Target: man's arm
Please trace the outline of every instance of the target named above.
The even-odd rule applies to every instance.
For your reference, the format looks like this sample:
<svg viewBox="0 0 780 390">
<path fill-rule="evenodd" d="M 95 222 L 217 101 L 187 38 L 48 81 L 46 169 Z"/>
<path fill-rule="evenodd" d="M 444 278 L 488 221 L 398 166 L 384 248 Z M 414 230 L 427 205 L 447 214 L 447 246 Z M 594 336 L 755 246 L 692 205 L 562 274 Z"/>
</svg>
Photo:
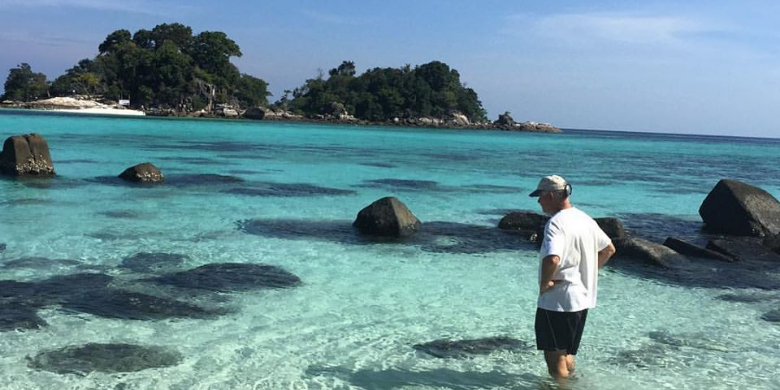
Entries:
<svg viewBox="0 0 780 390">
<path fill-rule="evenodd" d="M 616 252 L 614 245 L 610 242 L 608 246 L 598 252 L 598 269 L 602 268 L 608 261 Z"/>
<path fill-rule="evenodd" d="M 544 293 L 554 285 L 553 276 L 560 262 L 560 257 L 556 255 L 550 255 L 543 258 L 542 263 L 541 276 L 540 289 L 540 293 Z"/>
</svg>

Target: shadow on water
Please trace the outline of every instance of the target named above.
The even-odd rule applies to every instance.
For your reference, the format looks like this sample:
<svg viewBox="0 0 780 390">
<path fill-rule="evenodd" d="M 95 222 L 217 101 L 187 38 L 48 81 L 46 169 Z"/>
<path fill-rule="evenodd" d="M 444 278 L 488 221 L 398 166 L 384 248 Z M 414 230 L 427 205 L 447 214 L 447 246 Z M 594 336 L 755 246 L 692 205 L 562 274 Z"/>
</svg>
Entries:
<svg viewBox="0 0 780 390">
<path fill-rule="evenodd" d="M 245 233 L 259 236 L 295 240 L 318 240 L 350 245 L 363 245 L 386 244 L 416 246 L 427 252 L 462 254 L 471 254 L 488 253 L 498 251 L 524 249 L 533 245 L 522 240 L 522 236 L 514 232 L 501 230 L 493 227 L 449 222 L 424 222 L 419 231 L 412 236 L 397 238 L 377 237 L 362 235 L 353 227 L 351 221 L 341 220 L 324 221 L 320 220 L 274 219 L 252 219 L 237 222 L 237 228 Z"/>
<path fill-rule="evenodd" d="M 547 379 L 530 374 L 515 375 L 499 371 L 481 372 L 468 371 L 464 372 L 447 369 L 436 369 L 424 371 L 414 371 L 398 369 L 389 369 L 377 371 L 371 370 L 358 370 L 353 372 L 339 367 L 310 367 L 305 374 L 313 376 L 336 377 L 346 381 L 354 386 L 367 389 L 388 390 L 410 387 L 426 387 L 456 389 L 493 389 L 498 387 L 513 389 L 536 389 L 545 388 L 540 386 Z"/>
</svg>

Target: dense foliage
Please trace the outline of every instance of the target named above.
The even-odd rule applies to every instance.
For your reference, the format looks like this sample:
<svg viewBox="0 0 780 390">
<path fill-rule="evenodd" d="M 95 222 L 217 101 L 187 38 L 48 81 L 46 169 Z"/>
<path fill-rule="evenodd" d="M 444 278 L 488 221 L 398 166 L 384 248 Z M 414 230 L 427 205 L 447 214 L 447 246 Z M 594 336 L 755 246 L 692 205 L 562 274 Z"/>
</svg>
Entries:
<svg viewBox="0 0 780 390">
<path fill-rule="evenodd" d="M 0 99 L 1 100 L 26 101 L 34 100 L 43 97 L 47 96 L 49 86 L 46 77 L 43 73 L 34 73 L 28 63 L 22 63 L 15 68 L 11 69 L 4 85 L 4 93 Z"/>
<path fill-rule="evenodd" d="M 127 30 L 117 30 L 108 35 L 98 48 L 99 54 L 93 59 L 85 59 L 52 82 L 50 90 L 53 96 L 62 96 L 74 94 L 87 95 L 100 95 L 112 100 L 129 99 L 133 106 L 191 109 L 209 108 L 219 103 L 245 107 L 267 104 L 267 82 L 242 73 L 229 60 L 233 57 L 240 57 L 242 53 L 238 45 L 223 32 L 204 31 L 194 36 L 191 28 L 178 23 L 158 25 L 151 30 L 140 29 L 133 34 Z M 10 88 L 6 82 L 6 96 L 11 91 L 15 100 L 29 100 L 35 96 L 29 94 L 18 95 L 17 88 Z"/>
<path fill-rule="evenodd" d="M 373 68 L 356 77 L 355 62 L 345 61 L 339 66 L 329 71 L 327 80 L 322 74 L 313 79 L 306 80 L 305 84 L 292 92 L 293 98 L 289 101 L 286 95 L 277 103 L 309 116 L 320 115 L 333 115 L 344 109 L 357 118 L 372 121 L 386 121 L 395 118 L 433 117 L 445 117 L 456 112 L 464 114 L 472 121 L 486 121 L 486 113 L 481 104 L 475 91 L 461 83 L 459 73 L 442 62 L 435 61 L 412 68 L 408 65 L 401 68 Z"/>
</svg>

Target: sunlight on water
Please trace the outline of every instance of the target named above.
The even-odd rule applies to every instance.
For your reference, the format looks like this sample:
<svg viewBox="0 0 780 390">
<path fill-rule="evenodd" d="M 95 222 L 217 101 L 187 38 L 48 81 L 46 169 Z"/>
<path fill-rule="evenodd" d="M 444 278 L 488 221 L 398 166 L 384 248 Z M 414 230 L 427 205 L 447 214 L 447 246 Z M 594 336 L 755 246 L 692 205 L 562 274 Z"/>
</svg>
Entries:
<svg viewBox="0 0 780 390">
<path fill-rule="evenodd" d="M 780 194 L 779 142 L 578 132 L 556 135 L 213 121 L 97 118 L 0 114 L 0 137 L 37 131 L 47 138 L 59 177 L 49 180 L 0 180 L 0 245 L 0 279 L 39 283 L 66 294 L 86 283 L 86 279 L 68 279 L 65 287 L 46 282 L 63 275 L 100 272 L 111 276 L 110 287 L 163 297 L 214 311 L 213 315 L 141 320 L 89 314 L 89 303 L 54 297 L 36 313 L 47 325 L 39 329 L 0 332 L 0 387 L 13 389 L 90 388 L 119 389 L 315 389 L 485 388 L 534 389 L 550 387 L 541 354 L 529 347 L 460 359 L 440 359 L 416 350 L 412 346 L 440 339 L 473 339 L 506 335 L 533 345 L 533 315 L 535 308 L 536 249 L 492 228 L 508 210 L 538 210 L 535 200 L 525 196 L 543 174 L 559 173 L 574 184 L 574 203 L 594 216 L 619 216 L 642 237 L 696 234 L 699 203 L 721 177 L 737 178 Z M 671 284 L 608 268 L 602 272 L 599 307 L 590 313 L 573 389 L 689 389 L 778 388 L 780 327 L 759 318 L 780 300 L 777 291 L 737 290 Z M 87 343 L 124 343 L 179 351 L 182 359 L 170 366 L 123 373 L 62 374 L 30 368 L 39 353 Z M 194 291 L 152 282 L 163 272 L 181 271 L 212 263 L 269 264 L 298 276 L 303 283 L 291 288 L 234 291 Z M 399 197 L 428 228 L 428 236 L 399 243 L 362 241 L 350 226 L 360 208 L 387 194 Z M 126 186 L 112 179 L 130 165 L 150 160 L 165 172 L 167 183 L 160 186 Z M 128 257 L 144 252 L 169 254 L 130 269 Z M 727 292 L 763 297 L 749 302 L 716 299 Z"/>
</svg>

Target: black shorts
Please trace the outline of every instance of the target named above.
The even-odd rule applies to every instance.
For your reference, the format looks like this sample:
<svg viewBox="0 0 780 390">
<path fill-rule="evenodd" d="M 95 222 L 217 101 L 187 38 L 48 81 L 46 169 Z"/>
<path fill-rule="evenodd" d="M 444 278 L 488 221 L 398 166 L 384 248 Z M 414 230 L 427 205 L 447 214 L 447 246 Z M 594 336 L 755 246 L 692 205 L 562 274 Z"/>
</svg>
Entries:
<svg viewBox="0 0 780 390">
<path fill-rule="evenodd" d="M 537 308 L 535 323 L 535 327 L 537 346 L 537 350 L 552 351 L 559 351 L 566 350 L 569 355 L 576 355 L 577 353 L 587 317 L 587 309 L 576 312 L 561 312 L 553 311 Z"/>
</svg>

